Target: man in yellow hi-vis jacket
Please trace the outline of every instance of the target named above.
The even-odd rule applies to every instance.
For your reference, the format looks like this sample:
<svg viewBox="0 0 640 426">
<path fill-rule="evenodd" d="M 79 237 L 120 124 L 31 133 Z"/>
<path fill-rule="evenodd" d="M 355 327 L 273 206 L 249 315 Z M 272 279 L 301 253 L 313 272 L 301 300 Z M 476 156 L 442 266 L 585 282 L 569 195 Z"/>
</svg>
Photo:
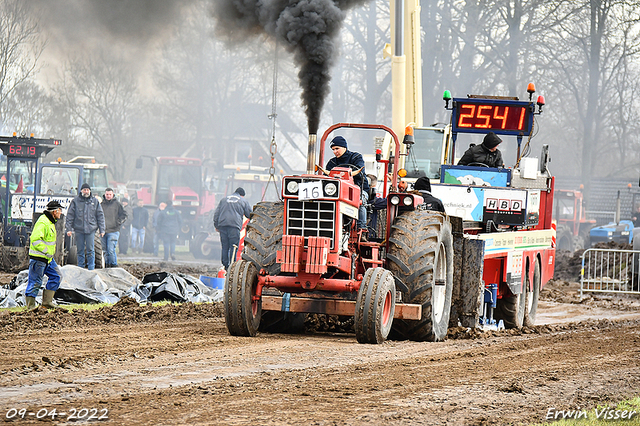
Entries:
<svg viewBox="0 0 640 426">
<path fill-rule="evenodd" d="M 55 223 L 60 219 L 62 212 L 62 207 L 58 201 L 52 201 L 47 204 L 47 208 L 37 221 L 33 228 L 30 239 L 29 255 L 30 257 L 28 281 L 26 292 L 27 309 L 32 310 L 37 308 L 35 299 L 41 287 L 44 275 L 47 275 L 48 279 L 43 295 L 42 306 L 54 309 L 53 298 L 55 293 L 59 287 L 61 279 L 61 272 L 59 267 L 53 258 L 56 247 L 56 232 Z"/>
</svg>

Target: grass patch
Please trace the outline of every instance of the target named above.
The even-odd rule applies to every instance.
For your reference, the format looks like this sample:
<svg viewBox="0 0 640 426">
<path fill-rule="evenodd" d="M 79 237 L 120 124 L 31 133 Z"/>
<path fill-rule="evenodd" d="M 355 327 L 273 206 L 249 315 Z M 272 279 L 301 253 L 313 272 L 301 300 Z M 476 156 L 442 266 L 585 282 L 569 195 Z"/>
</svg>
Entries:
<svg viewBox="0 0 640 426">
<path fill-rule="evenodd" d="M 600 405 L 591 410 L 578 410 L 558 409 L 550 410 L 545 414 L 548 419 L 545 423 L 538 423 L 531 426 L 539 426 L 552 424 L 555 426 L 573 426 L 575 425 L 584 426 L 610 424 L 613 425 L 640 425 L 640 397 L 636 397 L 631 399 L 622 401 L 616 405 L 611 404 L 605 405 Z M 556 420 L 553 420 L 554 416 Z"/>
</svg>

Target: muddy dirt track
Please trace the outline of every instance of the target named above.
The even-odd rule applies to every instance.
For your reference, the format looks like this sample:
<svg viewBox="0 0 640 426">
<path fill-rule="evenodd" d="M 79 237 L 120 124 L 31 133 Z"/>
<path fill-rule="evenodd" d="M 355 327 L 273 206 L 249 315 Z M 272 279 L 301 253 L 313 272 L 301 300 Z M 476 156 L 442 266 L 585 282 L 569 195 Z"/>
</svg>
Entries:
<svg viewBox="0 0 640 426">
<path fill-rule="evenodd" d="M 193 424 L 265 425 L 276 424 L 345 424 L 438 425 L 527 424 L 544 421 L 550 410 L 567 410 L 617 402 L 640 393 L 640 304 L 636 298 L 590 297 L 578 299 L 576 283 L 558 279 L 543 291 L 538 320 L 544 324 L 518 331 L 478 333 L 462 329 L 451 330 L 449 340 L 440 343 L 388 342 L 378 346 L 358 344 L 353 334 L 313 330 L 301 335 L 260 334 L 255 338 L 230 337 L 226 331 L 221 304 L 147 307 L 126 299 L 116 305 L 92 312 L 37 311 L 30 313 L 0 313 L 0 419 L 25 408 L 25 419 L 12 419 L 17 424 L 42 424 L 34 417 L 56 409 L 57 417 L 45 419 L 52 424 L 75 424 L 73 413 L 108 417 L 105 423 L 122 425 Z"/>
</svg>

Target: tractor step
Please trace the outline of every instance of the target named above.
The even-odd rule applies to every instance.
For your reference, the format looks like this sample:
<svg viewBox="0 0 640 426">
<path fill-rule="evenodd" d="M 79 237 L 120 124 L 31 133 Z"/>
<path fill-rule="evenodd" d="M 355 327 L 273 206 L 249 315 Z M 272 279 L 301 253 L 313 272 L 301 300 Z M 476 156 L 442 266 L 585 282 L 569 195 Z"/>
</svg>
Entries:
<svg viewBox="0 0 640 426">
<path fill-rule="evenodd" d="M 262 295 L 262 311 L 278 311 L 308 313 L 317 313 L 333 315 L 352 316 L 355 314 L 355 310 L 356 302 L 349 300 L 327 299 L 307 298 L 284 296 L 266 296 Z M 412 304 L 396 303 L 394 314 L 394 318 L 408 320 L 420 320 L 422 317 L 422 306 L 418 304 Z"/>
</svg>

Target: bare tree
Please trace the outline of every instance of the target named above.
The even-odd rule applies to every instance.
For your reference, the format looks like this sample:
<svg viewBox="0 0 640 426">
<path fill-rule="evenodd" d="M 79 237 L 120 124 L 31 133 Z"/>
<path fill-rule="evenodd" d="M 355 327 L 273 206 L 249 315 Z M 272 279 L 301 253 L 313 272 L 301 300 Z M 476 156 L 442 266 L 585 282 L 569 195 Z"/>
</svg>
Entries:
<svg viewBox="0 0 640 426">
<path fill-rule="evenodd" d="M 39 60 L 45 45 L 40 33 L 38 23 L 27 3 L 22 0 L 2 0 L 0 5 L 0 122 L 4 120 L 7 112 L 4 103 L 19 85 L 37 72 L 39 64 Z"/>
<path fill-rule="evenodd" d="M 96 57 L 71 61 L 65 70 L 61 84 L 56 91 L 68 112 L 74 138 L 90 154 L 100 153 L 103 160 L 107 162 L 113 178 L 120 181 L 128 178 L 128 170 L 136 153 L 136 144 L 132 137 L 132 123 L 136 112 L 140 104 L 136 80 L 130 69 L 123 66 L 123 61 L 109 57 L 104 52 Z"/>
</svg>

